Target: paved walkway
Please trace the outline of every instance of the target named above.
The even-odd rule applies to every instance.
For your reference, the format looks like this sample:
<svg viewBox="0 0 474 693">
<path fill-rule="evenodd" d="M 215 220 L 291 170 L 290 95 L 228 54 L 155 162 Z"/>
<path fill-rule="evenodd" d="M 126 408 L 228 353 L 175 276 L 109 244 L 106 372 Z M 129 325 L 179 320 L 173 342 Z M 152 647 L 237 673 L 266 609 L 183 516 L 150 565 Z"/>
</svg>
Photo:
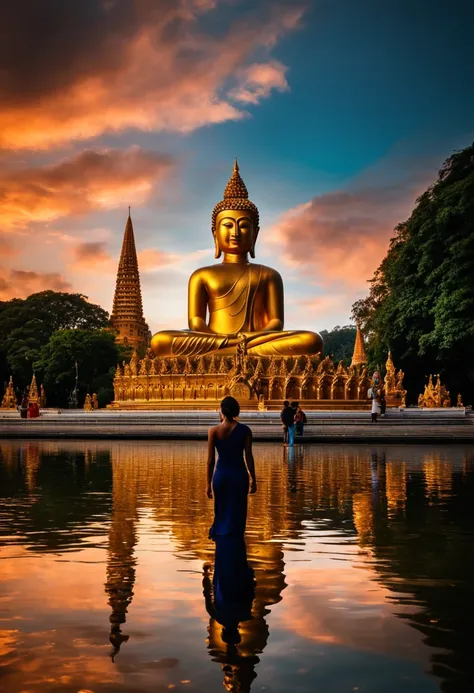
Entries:
<svg viewBox="0 0 474 693">
<path fill-rule="evenodd" d="M 16 412 L 1 412 L 0 417 L 0 438 L 14 438 L 31 439 L 35 438 L 126 439 L 200 439 L 207 437 L 208 428 L 218 422 L 218 412 L 162 412 L 150 411 L 132 412 L 104 410 L 94 412 L 46 410 L 40 418 L 35 420 L 21 420 Z M 436 410 L 392 409 L 376 424 L 370 423 L 370 413 L 357 411 L 338 411 L 307 412 L 308 422 L 302 442 L 366 442 L 375 441 L 406 442 L 474 442 L 474 416 L 470 410 L 452 408 Z M 282 433 L 278 412 L 243 412 L 239 420 L 251 426 L 256 440 L 280 441 Z"/>
</svg>

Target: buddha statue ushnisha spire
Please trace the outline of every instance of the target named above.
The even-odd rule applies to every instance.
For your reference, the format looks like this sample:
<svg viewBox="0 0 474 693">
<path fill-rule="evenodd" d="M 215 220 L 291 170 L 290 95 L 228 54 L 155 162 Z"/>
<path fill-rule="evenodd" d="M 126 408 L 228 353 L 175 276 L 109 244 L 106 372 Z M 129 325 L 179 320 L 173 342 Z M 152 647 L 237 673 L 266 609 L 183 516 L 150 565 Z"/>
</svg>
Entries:
<svg viewBox="0 0 474 693">
<path fill-rule="evenodd" d="M 137 349 L 145 345 L 148 338 L 148 328 L 143 315 L 143 311 L 138 264 L 133 227 L 129 208 L 129 213 L 125 229 L 117 275 L 116 286 L 111 320 L 111 324 L 118 333 L 117 342 L 128 344 Z"/>
<path fill-rule="evenodd" d="M 242 199 L 248 199 L 248 192 L 245 184 L 240 175 L 240 170 L 238 164 L 237 158 L 236 157 L 234 164 L 233 172 L 225 188 L 224 193 L 224 199 L 231 199 L 235 198 Z"/>
<path fill-rule="evenodd" d="M 237 159 L 236 157 L 234 164 L 233 172 L 224 190 L 223 200 L 217 203 L 212 214 L 212 232 L 215 233 L 217 215 L 224 210 L 229 210 L 250 211 L 254 216 L 256 228 L 256 233 L 258 233 L 259 227 L 259 214 L 258 209 L 254 203 L 249 198 L 247 188 L 241 176 Z"/>
</svg>

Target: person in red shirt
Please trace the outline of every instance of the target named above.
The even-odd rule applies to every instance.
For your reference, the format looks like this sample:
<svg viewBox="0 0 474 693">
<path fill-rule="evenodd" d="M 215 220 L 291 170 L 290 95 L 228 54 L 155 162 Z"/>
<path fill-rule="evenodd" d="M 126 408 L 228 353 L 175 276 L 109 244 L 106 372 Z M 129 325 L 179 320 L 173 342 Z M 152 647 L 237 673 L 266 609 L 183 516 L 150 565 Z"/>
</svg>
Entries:
<svg viewBox="0 0 474 693">
<path fill-rule="evenodd" d="M 299 405 L 298 405 L 296 409 L 295 421 L 296 429 L 296 435 L 302 436 L 304 432 L 304 426 L 307 422 L 307 418 L 305 413 Z"/>
</svg>

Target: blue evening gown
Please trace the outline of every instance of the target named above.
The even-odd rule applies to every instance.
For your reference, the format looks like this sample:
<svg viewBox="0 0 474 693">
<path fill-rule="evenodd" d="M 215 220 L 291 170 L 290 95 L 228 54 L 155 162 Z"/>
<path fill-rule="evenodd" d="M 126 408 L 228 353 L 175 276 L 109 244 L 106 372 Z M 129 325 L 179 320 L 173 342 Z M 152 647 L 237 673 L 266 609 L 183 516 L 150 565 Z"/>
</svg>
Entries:
<svg viewBox="0 0 474 693">
<path fill-rule="evenodd" d="M 216 446 L 218 457 L 213 479 L 214 507 L 214 522 L 209 533 L 209 537 L 214 540 L 224 536 L 228 537 L 243 538 L 245 530 L 247 513 L 247 500 L 249 489 L 249 476 L 244 460 L 244 450 L 245 440 L 250 431 L 249 427 L 238 422 L 228 437 L 222 440 L 216 439 Z"/>
</svg>

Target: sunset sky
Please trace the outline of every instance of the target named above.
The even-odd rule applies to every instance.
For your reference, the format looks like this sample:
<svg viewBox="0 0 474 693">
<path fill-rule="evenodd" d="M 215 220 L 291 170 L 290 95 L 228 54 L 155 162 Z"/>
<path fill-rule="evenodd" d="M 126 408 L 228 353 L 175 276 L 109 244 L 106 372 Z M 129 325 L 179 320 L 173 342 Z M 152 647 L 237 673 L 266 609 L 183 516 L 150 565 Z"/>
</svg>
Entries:
<svg viewBox="0 0 474 693">
<path fill-rule="evenodd" d="M 220 200 L 236 155 L 250 196 L 260 209 L 261 227 L 256 260 L 279 269 L 285 283 L 286 328 L 326 329 L 349 323 L 351 303 L 367 293 L 368 281 L 385 253 L 394 226 L 408 217 L 416 198 L 434 178 L 445 157 L 474 140 L 474 93 L 472 87 L 472 34 L 474 7 L 469 0 L 356 0 L 19 0 L 2 4 L 0 28 L 0 301 L 46 289 L 80 292 L 110 311 L 120 247 L 130 204 L 139 258 L 145 316 L 152 330 L 187 327 L 186 298 L 188 276 L 196 268 L 213 261 L 210 215 L 214 204 Z"/>
</svg>

